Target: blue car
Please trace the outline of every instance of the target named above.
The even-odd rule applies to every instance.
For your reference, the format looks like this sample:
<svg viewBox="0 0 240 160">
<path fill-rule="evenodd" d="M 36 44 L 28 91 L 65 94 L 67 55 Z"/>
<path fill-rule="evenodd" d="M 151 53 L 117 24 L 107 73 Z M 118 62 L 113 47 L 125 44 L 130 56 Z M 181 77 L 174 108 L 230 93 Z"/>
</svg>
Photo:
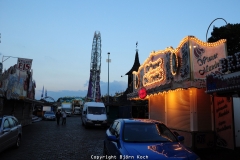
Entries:
<svg viewBox="0 0 240 160">
<path fill-rule="evenodd" d="M 184 140 L 184 136 L 177 136 L 171 132 L 166 125 L 159 121 L 148 119 L 116 119 L 110 126 L 106 131 L 106 136 L 104 140 L 104 144 L 103 153 L 105 159 L 147 159 L 152 160 L 161 159 L 172 159 L 200 160 L 200 158 L 194 153 L 188 149 L 183 145 L 179 142 Z"/>
</svg>

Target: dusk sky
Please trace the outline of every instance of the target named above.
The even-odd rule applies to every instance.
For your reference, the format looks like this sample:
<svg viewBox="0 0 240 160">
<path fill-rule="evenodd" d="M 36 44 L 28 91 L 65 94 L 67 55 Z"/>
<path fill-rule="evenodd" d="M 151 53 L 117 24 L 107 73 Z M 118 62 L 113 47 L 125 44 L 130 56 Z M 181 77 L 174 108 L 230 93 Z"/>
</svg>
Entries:
<svg viewBox="0 0 240 160">
<path fill-rule="evenodd" d="M 33 78 L 36 82 L 36 93 L 35 98 L 40 100 L 43 86 L 47 90 L 47 94 L 56 100 L 60 97 L 65 96 L 86 96 L 88 87 L 88 82 L 90 74 L 90 63 L 93 37 L 96 30 L 101 33 L 102 48 L 101 46 L 101 91 L 102 95 L 107 95 L 108 73 L 108 64 L 106 60 L 110 51 L 110 60 L 109 69 L 110 94 L 113 95 L 117 92 L 125 91 L 127 87 L 127 76 L 120 77 L 126 74 L 133 66 L 136 50 L 136 42 L 138 42 L 138 48 L 140 65 L 146 60 L 152 51 L 163 50 L 170 46 L 176 48 L 184 37 L 192 35 L 205 42 L 207 30 L 212 21 L 217 18 L 223 18 L 229 23 L 233 24 L 240 23 L 240 0 L 228 0 L 203 0 L 199 1 L 187 0 L 182 1 L 174 0 L 118 0 L 114 1 L 106 0 L 73 0 L 69 1 L 57 0 L 0 0 L 0 31 L 1 35 L 0 52 L 2 60 L 7 58 L 5 56 L 13 56 L 3 62 L 3 69 L 7 69 L 17 63 L 17 57 L 32 59 Z M 209 29 L 207 37 L 209 38 L 214 27 L 220 27 L 226 25 L 225 20 L 219 19 L 213 23 Z"/>
</svg>

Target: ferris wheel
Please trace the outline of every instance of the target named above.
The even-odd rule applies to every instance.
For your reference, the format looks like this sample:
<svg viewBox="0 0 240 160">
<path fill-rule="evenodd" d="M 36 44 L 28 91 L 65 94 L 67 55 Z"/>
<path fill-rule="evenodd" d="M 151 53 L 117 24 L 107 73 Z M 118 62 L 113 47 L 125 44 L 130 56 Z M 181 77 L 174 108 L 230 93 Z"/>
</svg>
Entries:
<svg viewBox="0 0 240 160">
<path fill-rule="evenodd" d="M 92 100 L 93 101 L 99 100 L 101 96 L 100 86 L 100 82 L 101 64 L 101 35 L 99 31 L 95 31 L 93 39 L 91 55 L 90 68 L 90 75 L 88 89 L 87 98 Z"/>
</svg>

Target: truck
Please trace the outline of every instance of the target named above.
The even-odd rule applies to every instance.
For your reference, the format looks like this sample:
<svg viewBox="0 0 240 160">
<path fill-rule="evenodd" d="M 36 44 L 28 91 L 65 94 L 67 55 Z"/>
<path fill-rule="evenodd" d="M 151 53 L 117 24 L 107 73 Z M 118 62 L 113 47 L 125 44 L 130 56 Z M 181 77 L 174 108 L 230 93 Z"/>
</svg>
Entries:
<svg viewBox="0 0 240 160">
<path fill-rule="evenodd" d="M 49 106 L 43 106 L 42 111 L 41 117 L 42 116 L 43 116 L 46 111 L 53 111 L 53 107 Z"/>
<path fill-rule="evenodd" d="M 62 102 L 61 104 L 61 108 L 62 112 L 64 110 L 66 113 L 68 117 L 72 115 L 72 104 L 69 102 Z"/>
<path fill-rule="evenodd" d="M 100 126 L 107 127 L 108 125 L 107 120 L 106 109 L 104 103 L 100 102 L 88 102 L 84 103 L 81 119 L 82 119 L 82 125 L 86 127 L 84 128 L 88 128 L 88 126 Z"/>
<path fill-rule="evenodd" d="M 72 100 L 72 108 L 73 114 L 76 114 L 80 115 L 81 113 L 81 107 L 83 103 L 81 99 L 76 99 Z"/>
</svg>

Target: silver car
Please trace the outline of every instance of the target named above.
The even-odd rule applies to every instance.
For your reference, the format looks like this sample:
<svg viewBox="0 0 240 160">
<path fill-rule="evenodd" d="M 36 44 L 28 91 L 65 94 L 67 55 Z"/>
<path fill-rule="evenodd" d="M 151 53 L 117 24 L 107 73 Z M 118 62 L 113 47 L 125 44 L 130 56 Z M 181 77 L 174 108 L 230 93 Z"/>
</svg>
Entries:
<svg viewBox="0 0 240 160">
<path fill-rule="evenodd" d="M 13 146 L 16 148 L 20 147 L 22 134 L 22 126 L 14 116 L 0 116 L 0 152 L 1 152 L 6 149 Z"/>
</svg>

